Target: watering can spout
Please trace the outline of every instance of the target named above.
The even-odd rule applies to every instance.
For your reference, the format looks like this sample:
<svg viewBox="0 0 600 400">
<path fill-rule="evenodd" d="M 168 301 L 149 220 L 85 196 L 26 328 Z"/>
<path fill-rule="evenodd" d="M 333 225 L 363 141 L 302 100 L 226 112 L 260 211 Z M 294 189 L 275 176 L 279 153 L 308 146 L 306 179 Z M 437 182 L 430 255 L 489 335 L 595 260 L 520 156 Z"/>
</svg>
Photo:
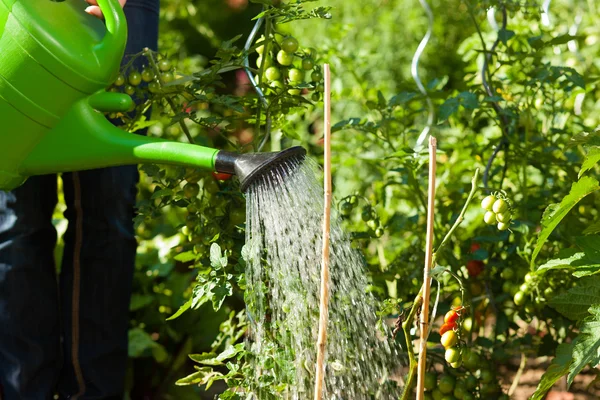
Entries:
<svg viewBox="0 0 600 400">
<path fill-rule="evenodd" d="M 23 176 L 39 175 L 132 164 L 151 163 L 188 166 L 237 175 L 242 191 L 246 191 L 249 186 L 277 166 L 286 163 L 292 164 L 303 159 L 306 153 L 304 148 L 297 146 L 278 152 L 241 154 L 190 144 L 176 142 L 129 133 L 115 126 L 107 120 L 101 111 L 127 111 L 132 105 L 131 97 L 122 94 L 102 91 L 76 102 L 59 123 L 40 140 L 20 166 L 19 173 Z"/>
<path fill-rule="evenodd" d="M 64 172 L 140 163 L 154 163 L 191 166 L 214 170 L 214 161 L 218 150 L 200 146 L 175 142 L 129 133 L 113 125 L 100 111 L 127 111 L 131 105 L 130 96 L 102 91 L 90 97 L 78 101 L 53 129 L 47 133 L 33 149 L 21 165 L 19 172 L 25 176 Z"/>
</svg>

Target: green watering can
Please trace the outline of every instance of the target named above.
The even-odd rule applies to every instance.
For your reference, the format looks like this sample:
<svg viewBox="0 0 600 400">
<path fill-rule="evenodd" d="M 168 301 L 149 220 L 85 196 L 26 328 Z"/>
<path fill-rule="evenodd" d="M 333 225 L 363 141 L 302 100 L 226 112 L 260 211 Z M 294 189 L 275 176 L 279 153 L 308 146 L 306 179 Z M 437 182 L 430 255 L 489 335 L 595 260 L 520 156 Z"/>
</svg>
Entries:
<svg viewBox="0 0 600 400">
<path fill-rule="evenodd" d="M 129 133 L 117 128 L 105 118 L 103 112 L 126 112 L 132 105 L 132 99 L 126 94 L 107 92 L 106 88 L 112 83 L 118 74 L 126 43 L 127 29 L 125 16 L 117 0 L 97 0 L 105 18 L 105 23 L 84 12 L 87 5 L 84 0 L 0 0 L 0 130 L 0 190 L 10 190 L 22 185 L 29 176 L 149 162 L 197 167 L 237 175 L 244 191 L 254 180 L 275 166 L 290 159 L 302 159 L 306 152 L 302 147 L 293 147 L 282 152 L 239 154 L 195 145 L 162 140 Z"/>
</svg>

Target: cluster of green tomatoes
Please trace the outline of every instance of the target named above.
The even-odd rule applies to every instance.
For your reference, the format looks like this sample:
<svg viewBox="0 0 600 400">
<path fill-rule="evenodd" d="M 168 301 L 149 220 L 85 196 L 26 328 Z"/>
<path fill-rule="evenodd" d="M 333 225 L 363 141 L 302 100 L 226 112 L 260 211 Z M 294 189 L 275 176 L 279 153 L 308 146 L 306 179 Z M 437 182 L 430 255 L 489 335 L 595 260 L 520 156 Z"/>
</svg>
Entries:
<svg viewBox="0 0 600 400">
<path fill-rule="evenodd" d="M 507 199 L 500 194 L 496 193 L 497 194 L 490 194 L 483 199 L 480 206 L 486 211 L 484 215 L 484 223 L 491 225 L 497 225 L 498 230 L 503 231 L 507 230 L 509 228 L 512 217 L 512 213 L 510 205 Z"/>
<path fill-rule="evenodd" d="M 315 48 L 305 48 L 301 50 L 298 40 L 290 35 L 285 37 L 275 32 L 273 39 L 270 43 L 268 54 L 265 54 L 264 44 L 255 49 L 259 56 L 256 61 L 257 68 L 261 68 L 264 62 L 264 76 L 270 88 L 276 93 L 286 90 L 291 95 L 300 95 L 303 87 L 313 91 L 312 98 L 313 101 L 319 101 L 324 90 L 323 77 L 321 69 L 315 62 L 317 54 Z M 307 80 L 309 80 L 309 84 L 305 85 Z"/>
<path fill-rule="evenodd" d="M 384 231 L 376 211 L 369 203 L 362 208 L 361 218 L 366 224 L 369 229 L 371 236 L 379 238 L 379 237 L 383 236 Z M 350 217 L 354 209 L 358 204 L 358 199 L 362 197 L 358 193 L 354 195 L 348 196 L 341 201 L 339 206 L 340 214 L 345 218 Z"/>
</svg>

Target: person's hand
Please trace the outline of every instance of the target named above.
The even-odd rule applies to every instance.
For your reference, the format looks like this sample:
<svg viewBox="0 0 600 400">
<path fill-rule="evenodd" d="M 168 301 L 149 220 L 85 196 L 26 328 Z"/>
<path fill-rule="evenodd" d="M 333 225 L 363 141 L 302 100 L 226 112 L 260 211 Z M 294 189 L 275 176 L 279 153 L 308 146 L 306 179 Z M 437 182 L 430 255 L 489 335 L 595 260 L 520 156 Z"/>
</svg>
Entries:
<svg viewBox="0 0 600 400">
<path fill-rule="evenodd" d="M 91 5 L 85 9 L 86 12 L 101 19 L 104 19 L 103 15 L 100 9 L 97 4 L 97 0 L 86 0 L 86 2 Z M 119 0 L 119 2 L 123 8 L 127 0 Z"/>
</svg>

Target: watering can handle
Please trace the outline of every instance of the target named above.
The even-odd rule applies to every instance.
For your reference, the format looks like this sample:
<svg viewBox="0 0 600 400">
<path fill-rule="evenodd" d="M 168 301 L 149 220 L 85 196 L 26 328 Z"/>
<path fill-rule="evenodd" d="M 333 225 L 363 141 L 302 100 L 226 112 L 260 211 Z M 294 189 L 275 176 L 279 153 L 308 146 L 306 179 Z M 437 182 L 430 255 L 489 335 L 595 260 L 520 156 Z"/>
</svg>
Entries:
<svg viewBox="0 0 600 400">
<path fill-rule="evenodd" d="M 110 54 L 118 54 L 124 51 L 127 38 L 127 24 L 125 16 L 121 6 L 118 0 L 96 0 L 104 16 L 107 32 L 103 40 L 99 45 L 99 51 Z"/>
</svg>

